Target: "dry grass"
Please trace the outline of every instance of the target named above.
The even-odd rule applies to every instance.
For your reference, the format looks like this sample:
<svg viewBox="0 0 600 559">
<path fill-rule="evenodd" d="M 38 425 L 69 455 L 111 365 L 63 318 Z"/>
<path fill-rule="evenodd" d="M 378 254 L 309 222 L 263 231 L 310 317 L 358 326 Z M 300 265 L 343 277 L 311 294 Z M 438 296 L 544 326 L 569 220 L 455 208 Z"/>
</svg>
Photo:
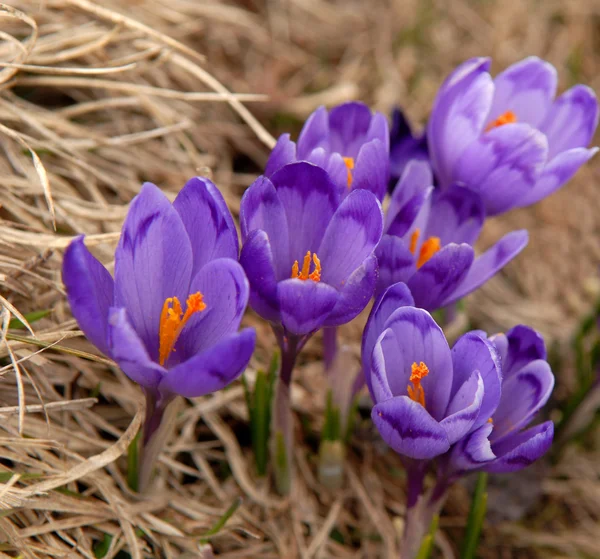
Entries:
<svg viewBox="0 0 600 559">
<path fill-rule="evenodd" d="M 193 174 L 211 174 L 236 214 L 240 195 L 265 163 L 274 134 L 293 128 L 318 104 L 361 98 L 383 111 L 400 102 L 417 122 L 424 119 L 441 79 L 457 63 L 472 55 L 493 54 L 496 70 L 530 53 L 544 56 L 557 66 L 563 87 L 582 80 L 600 91 L 600 2 L 584 0 L 528 2 L 414 0 L 351 2 L 246 0 L 233 4 L 208 0 L 141 0 L 92 4 L 86 0 L 19 0 L 0 6 L 0 269 L 3 336 L 0 376 L 0 475 L 0 557 L 94 557 L 94 547 L 108 535 L 113 536 L 106 558 L 126 551 L 132 557 L 212 557 L 209 547 L 198 548 L 201 538 L 239 496 L 244 502 L 210 545 L 222 557 L 393 557 L 405 505 L 398 459 L 374 441 L 368 423 L 359 426 L 351 449 L 345 489 L 332 495 L 315 481 L 315 438 L 322 418 L 324 389 L 318 339 L 308 345 L 292 396 L 305 429 L 299 435 L 294 505 L 275 496 L 267 483 L 254 477 L 248 445 L 247 417 L 240 384 L 211 397 L 186 402 L 176 420 L 176 434 L 160 458 L 157 488 L 141 499 L 126 484 L 126 450 L 139 428 L 143 412 L 140 390 L 81 337 L 66 305 L 60 277 L 61 252 L 75 234 L 85 233 L 93 250 L 109 267 L 127 205 L 145 179 L 157 183 L 172 196 Z M 587 311 L 599 256 L 600 201 L 595 194 L 598 158 L 564 190 L 535 207 L 491 222 L 485 232 L 482 247 L 510 228 L 529 228 L 532 242 L 520 259 L 468 300 L 471 321 L 494 331 L 522 321 L 541 329 L 562 350 L 580 316 Z M 554 466 L 548 464 L 493 489 L 492 508 L 481 557 L 598 557 L 600 502 L 600 439 L 586 449 L 571 444 Z M 439 557 L 455 557 L 468 507 L 468 492 L 461 485 L 452 492 L 437 541 Z M 262 366 L 274 344 L 267 327 L 250 314 L 246 320 L 258 327 L 260 346 L 252 366 Z M 7 330 L 9 317 L 45 309 L 52 313 L 31 325 L 35 332 Z M 361 321 L 344 329 L 345 341 L 357 349 Z M 570 389 L 567 366 L 559 375 L 558 398 Z"/>
</svg>

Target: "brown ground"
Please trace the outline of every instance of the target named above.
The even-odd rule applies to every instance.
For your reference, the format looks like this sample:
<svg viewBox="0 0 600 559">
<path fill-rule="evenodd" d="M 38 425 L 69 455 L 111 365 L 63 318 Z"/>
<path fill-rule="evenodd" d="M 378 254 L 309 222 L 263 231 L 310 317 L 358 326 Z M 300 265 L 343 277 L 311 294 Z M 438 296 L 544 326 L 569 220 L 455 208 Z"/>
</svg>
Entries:
<svg viewBox="0 0 600 559">
<path fill-rule="evenodd" d="M 59 273 L 63 249 L 75 234 L 86 233 L 95 253 L 109 265 L 127 205 L 145 179 L 157 183 L 172 195 L 194 174 L 211 174 L 236 214 L 241 194 L 263 167 L 274 136 L 287 129 L 296 133 L 303 119 L 317 106 L 359 98 L 386 112 L 401 103 L 416 122 L 423 122 L 441 79 L 459 62 L 474 55 L 493 55 L 495 71 L 531 53 L 544 57 L 558 67 L 561 89 L 581 81 L 600 91 L 600 2 L 593 0 L 502 2 L 498 0 L 383 0 L 326 2 L 322 0 L 158 1 L 16 0 L 0 7 L 0 204 L 0 289 L 5 335 L 8 316 L 50 308 L 51 314 L 34 324 L 35 340 L 25 331 L 11 330 L 0 350 L 0 425 L 2 446 L 0 468 L 0 557 L 93 557 L 97 543 L 113 535 L 107 557 L 197 557 L 199 540 L 240 495 L 244 503 L 210 544 L 222 557 L 393 557 L 404 508 L 403 478 L 397 457 L 376 442 L 367 422 L 358 426 L 347 465 L 345 490 L 331 493 L 315 480 L 315 440 L 322 421 L 324 390 L 318 338 L 307 348 L 293 397 L 304 426 L 298 429 L 296 491 L 292 504 L 275 496 L 269 484 L 254 477 L 241 386 L 186 404 L 177 421 L 177 433 L 162 455 L 157 488 L 141 499 L 126 485 L 126 451 L 142 420 L 141 393 L 110 361 L 79 353 L 96 351 L 79 334 L 65 301 Z M 595 191 L 600 159 L 596 158 L 564 189 L 539 205 L 490 222 L 481 241 L 482 249 L 508 229 L 529 228 L 531 243 L 518 260 L 467 301 L 471 323 L 494 332 L 523 321 L 541 330 L 561 358 L 556 395 L 559 404 L 574 389 L 568 339 L 598 292 L 600 203 Z M 524 475 L 496 479 L 490 488 L 490 511 L 479 556 L 487 558 L 600 557 L 600 438 L 598 432 Z M 469 504 L 468 484 L 452 491 L 438 534 L 436 557 L 456 557 Z M 246 320 L 258 327 L 260 346 L 252 365 L 263 366 L 274 344 L 268 328 L 251 315 Z M 343 330 L 344 340 L 357 350 L 361 320 Z"/>
</svg>

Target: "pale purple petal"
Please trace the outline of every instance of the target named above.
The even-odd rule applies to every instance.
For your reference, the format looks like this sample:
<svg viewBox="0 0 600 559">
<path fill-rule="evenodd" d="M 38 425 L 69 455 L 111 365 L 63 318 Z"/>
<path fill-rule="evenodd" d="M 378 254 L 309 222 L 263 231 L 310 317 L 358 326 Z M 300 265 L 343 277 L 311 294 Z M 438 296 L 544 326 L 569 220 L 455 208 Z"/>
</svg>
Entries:
<svg viewBox="0 0 600 559">
<path fill-rule="evenodd" d="M 134 329 L 128 318 L 126 309 L 113 307 L 109 310 L 108 329 L 108 335 L 107 339 L 110 355 L 129 378 L 143 387 L 155 389 L 167 371 L 157 363 L 151 359 L 142 341 Z M 156 335 L 158 339 L 158 329 Z"/>
<path fill-rule="evenodd" d="M 383 402 L 393 397 L 387 378 L 388 372 L 386 365 L 386 360 L 384 351 L 384 347 L 395 344 L 396 340 L 394 333 L 390 330 L 385 330 L 376 341 L 369 356 L 365 356 L 364 360 L 369 365 L 365 368 L 366 382 L 374 403 Z"/>
<path fill-rule="evenodd" d="M 528 241 L 528 233 L 524 230 L 510 232 L 484 253 L 475 259 L 468 273 L 454 292 L 448 295 L 441 306 L 445 306 L 457 301 L 470 293 L 482 285 L 493 276 L 524 249 Z"/>
<path fill-rule="evenodd" d="M 565 92 L 556 99 L 540 128 L 547 136 L 550 150 L 549 155 L 550 160 L 563 151 L 575 148 L 587 147 L 592 139 L 598 123 L 598 104 L 595 92 L 590 88 L 581 84 L 573 87 Z"/>
<path fill-rule="evenodd" d="M 278 295 L 281 311 L 282 323 L 288 332 L 299 335 L 310 334 L 323 326 L 328 316 L 334 308 L 339 296 L 336 289 L 322 282 L 317 282 L 310 280 L 290 279 L 278 283 Z"/>
<path fill-rule="evenodd" d="M 489 436 L 493 429 L 492 423 L 486 423 L 482 426 L 474 431 L 460 441 L 452 448 L 449 459 L 451 471 L 458 473 L 480 468 L 495 459 L 496 455 L 492 451 Z"/>
<path fill-rule="evenodd" d="M 293 260 L 290 256 L 288 230 L 288 224 L 284 207 L 272 182 L 264 176 L 258 178 L 246 191 L 242 198 L 240 206 L 240 223 L 243 243 L 253 230 L 261 230 L 265 232 L 269 240 L 273 259 L 273 264 L 276 276 L 280 280 L 290 276 Z"/>
<path fill-rule="evenodd" d="M 471 246 L 463 243 L 459 245 L 451 243 L 432 256 L 430 260 L 423 264 L 409 280 L 407 284 L 418 306 L 431 311 L 447 305 L 447 300 L 454 297 L 454 293 L 468 274 L 473 262 L 474 252 Z"/>
<path fill-rule="evenodd" d="M 503 370 L 505 378 L 518 371 L 523 367 L 533 361 L 538 360 L 547 360 L 547 353 L 543 337 L 536 331 L 529 327 L 522 325 L 517 325 L 507 332 L 505 336 L 507 345 L 502 363 Z M 491 341 L 496 345 L 498 341 L 494 336 Z"/>
<path fill-rule="evenodd" d="M 151 358 L 158 361 L 158 337 L 160 318 L 164 303 L 167 298 L 177 297 L 183 302 L 187 298 L 193 263 L 193 258 L 190 240 L 180 217 L 164 194 L 154 184 L 146 183 L 132 202 L 125 221 L 115 256 L 115 306 L 127 309 L 127 316 L 131 324 L 142 340 Z"/>
<path fill-rule="evenodd" d="M 481 468 L 489 472 L 498 473 L 506 473 L 520 470 L 534 462 L 544 455 L 550 447 L 552 443 L 554 432 L 554 426 L 551 420 L 526 430 L 513 437 L 508 438 L 498 445 L 492 443 L 492 451 L 499 457 L 488 465 Z"/>
<path fill-rule="evenodd" d="M 480 415 L 480 411 L 485 390 L 484 383 L 479 371 L 474 371 L 471 375 L 458 389 L 452 398 L 447 409 L 446 416 L 440 423 L 446 432 L 450 444 L 453 444 L 469 432 L 475 425 L 476 420 Z"/>
<path fill-rule="evenodd" d="M 464 150 L 454 169 L 453 179 L 478 192 L 483 198 L 488 215 L 496 215 L 516 206 L 534 187 L 548 159 L 548 143 L 545 135 L 527 124 L 519 123 L 500 126 L 482 134 L 468 146 Z"/>
<path fill-rule="evenodd" d="M 390 235 L 383 235 L 381 240 L 375 251 L 379 267 L 379 276 L 376 288 L 376 295 L 383 293 L 383 291 L 392 285 L 399 282 L 407 283 L 416 271 L 415 258 L 406 245 L 403 239 Z"/>
<path fill-rule="evenodd" d="M 525 122 L 536 128 L 542 123 L 552 104 L 556 92 L 557 82 L 557 72 L 553 65 L 534 56 L 531 56 L 514 64 L 496 76 L 494 80 L 494 98 L 488 121 L 493 121 L 505 112 L 510 110 L 516 115 L 518 122 Z"/>
<path fill-rule="evenodd" d="M 277 171 L 282 167 L 297 160 L 296 153 L 296 144 L 290 140 L 290 134 L 282 134 L 278 139 L 276 144 L 272 150 L 266 165 L 264 174 L 268 177 L 272 176 Z"/>
<path fill-rule="evenodd" d="M 429 216 L 429 209 L 434 187 L 430 187 L 420 192 L 417 192 L 414 196 L 406 201 L 396 212 L 392 219 L 389 213 L 391 206 L 388 210 L 388 217 L 387 221 L 388 225 L 384 229 L 387 234 L 402 238 L 405 242 L 409 243 L 410 239 L 408 233 L 409 231 L 414 232 L 423 221 L 421 218 L 417 224 L 417 219 L 423 215 L 423 210 L 425 207 Z"/>
<path fill-rule="evenodd" d="M 244 269 L 250 285 L 250 295 L 249 300 L 251 308 L 265 319 L 272 322 L 279 322 L 281 318 L 277 290 L 277 280 L 274 269 L 273 257 L 270 240 L 265 232 L 261 230 L 255 230 L 250 233 L 242 247 L 240 258 L 240 263 Z"/>
<path fill-rule="evenodd" d="M 114 300 L 114 283 L 112 277 L 103 265 L 89 252 L 84 243 L 84 237 L 80 236 L 73 240 L 66 250 L 63 261 L 62 277 L 73 316 L 77 321 L 79 326 L 86 336 L 99 350 L 108 355 L 109 351 L 107 343 L 108 314 Z"/>
<path fill-rule="evenodd" d="M 442 454 L 448 450 L 450 446 L 445 431 L 437 421 L 418 403 L 413 401 L 406 396 L 399 396 L 377 404 L 373 408 L 371 415 L 373 422 L 384 440 L 395 452 L 414 459 L 431 459 Z"/>
<path fill-rule="evenodd" d="M 329 116 L 325 107 L 321 106 L 311 114 L 305 123 L 299 136 L 297 143 L 297 159 L 307 159 L 309 154 L 316 148 L 322 147 L 330 152 L 329 129 Z"/>
<path fill-rule="evenodd" d="M 331 151 L 339 152 L 343 156 L 356 158 L 361 147 L 367 138 L 367 134 L 369 130 L 373 116 L 370 109 L 364 104 L 359 102 L 348 102 L 337 106 L 331 109 L 329 113 L 330 147 Z"/>
<path fill-rule="evenodd" d="M 374 250 L 381 238 L 383 226 L 383 214 L 380 205 L 375 197 L 369 192 L 365 190 L 357 190 L 351 192 L 343 201 L 334 214 L 326 229 L 317 253 L 321 261 L 322 269 L 321 280 L 341 290 L 349 277 Z"/>
<path fill-rule="evenodd" d="M 494 89 L 492 79 L 488 72 L 491 60 L 484 58 L 474 58 L 460 65 L 445 81 L 437 94 L 427 128 L 427 136 L 432 166 L 437 177 L 443 187 L 449 186 L 453 181 L 453 174 L 457 161 L 466 147 L 479 136 L 485 124 L 491 106 Z"/>
<path fill-rule="evenodd" d="M 222 389 L 238 377 L 246 368 L 254 350 L 256 334 L 253 328 L 247 328 L 238 333 L 231 333 L 214 345 L 209 347 L 173 368 L 163 377 L 158 389 L 163 393 L 170 394 L 177 394 L 189 398 L 199 397 Z"/>
<path fill-rule="evenodd" d="M 179 214 L 190 239 L 193 256 L 193 264 L 192 277 L 210 260 L 223 257 L 237 259 L 239 252 L 239 246 L 236 228 L 231 214 L 221 193 L 211 181 L 202 177 L 195 177 L 187 182 L 174 201 L 173 206 Z"/>
<path fill-rule="evenodd" d="M 352 182 L 351 186 L 352 190 L 359 189 L 364 189 L 373 193 L 378 200 L 382 201 L 385 196 L 389 179 L 389 154 L 384 144 L 378 138 L 363 145 L 359 151 L 352 174 Z"/>
<path fill-rule="evenodd" d="M 326 152 L 324 148 L 317 148 L 307 156 L 306 160 L 324 169 L 329 175 L 331 179 L 337 186 L 340 198 L 348 193 L 348 169 L 341 155 L 337 153 L 332 153 Z"/>
</svg>

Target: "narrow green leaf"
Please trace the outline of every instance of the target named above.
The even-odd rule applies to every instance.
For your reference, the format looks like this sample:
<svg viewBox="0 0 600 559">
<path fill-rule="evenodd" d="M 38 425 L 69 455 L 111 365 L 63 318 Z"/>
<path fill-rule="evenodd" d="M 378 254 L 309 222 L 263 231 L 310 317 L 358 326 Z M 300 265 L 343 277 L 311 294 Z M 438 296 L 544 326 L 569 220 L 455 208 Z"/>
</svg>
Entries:
<svg viewBox="0 0 600 559">
<path fill-rule="evenodd" d="M 139 472 L 139 443 L 140 433 L 139 431 L 128 447 L 127 461 L 127 478 L 128 486 L 134 491 L 138 492 L 139 482 L 138 476 Z"/>
<path fill-rule="evenodd" d="M 429 559 L 432 551 L 435 537 L 435 534 L 437 531 L 439 523 L 439 515 L 435 515 L 432 520 L 430 527 L 429 532 L 423 539 L 418 553 L 416 559 Z"/>
<path fill-rule="evenodd" d="M 203 534 L 200 538 L 200 543 L 204 544 L 209 542 L 210 538 L 215 535 L 223 528 L 226 523 L 233 515 L 237 510 L 244 500 L 240 497 L 237 497 L 222 516 L 221 516 L 209 531 Z"/>
<path fill-rule="evenodd" d="M 330 390 L 327 395 L 325 414 L 325 419 L 322 432 L 322 440 L 331 441 L 339 440 L 341 437 L 340 412 L 338 407 L 333 402 L 332 390 Z"/>
<path fill-rule="evenodd" d="M 488 474 L 484 472 L 479 474 L 468 518 L 465 536 L 462 548 L 461 559 L 474 559 L 478 544 L 481 531 L 485 517 L 487 508 L 487 498 L 488 496 L 486 491 Z"/>
<path fill-rule="evenodd" d="M 29 313 L 23 315 L 29 324 L 31 324 L 43 318 L 51 313 L 51 309 L 47 309 L 45 310 L 33 311 Z M 14 318 L 9 321 L 9 329 L 26 329 L 25 325 L 18 318 Z"/>
<path fill-rule="evenodd" d="M 110 548 L 112 542 L 113 536 L 105 533 L 102 541 L 95 545 L 93 551 L 96 558 L 100 559 L 104 558 L 107 554 Z"/>
</svg>

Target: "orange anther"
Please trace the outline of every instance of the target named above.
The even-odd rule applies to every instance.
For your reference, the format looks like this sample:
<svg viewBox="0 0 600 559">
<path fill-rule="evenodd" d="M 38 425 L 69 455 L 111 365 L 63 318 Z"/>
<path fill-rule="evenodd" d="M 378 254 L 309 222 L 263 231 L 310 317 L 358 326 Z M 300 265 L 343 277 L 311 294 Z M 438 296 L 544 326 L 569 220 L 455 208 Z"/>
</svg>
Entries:
<svg viewBox="0 0 600 559">
<path fill-rule="evenodd" d="M 352 171 L 354 168 L 354 158 L 350 157 L 343 157 L 343 159 L 347 169 L 347 184 L 348 188 L 350 188 L 352 184 L 353 177 L 352 175 Z"/>
<path fill-rule="evenodd" d="M 420 235 L 420 229 L 416 228 L 412 234 L 410 240 L 410 244 L 409 248 L 410 252 L 414 255 L 416 251 L 417 245 Z"/>
<path fill-rule="evenodd" d="M 411 369 L 411 375 L 409 380 L 412 384 L 407 386 L 407 390 L 409 398 L 425 407 L 425 397 L 424 390 L 421 384 L 421 379 L 425 377 L 429 374 L 429 369 L 422 360 L 419 364 L 413 362 Z"/>
<path fill-rule="evenodd" d="M 492 121 L 486 126 L 485 131 L 486 133 L 493 129 L 506 124 L 517 123 L 517 118 L 516 114 L 512 111 L 508 110 Z"/>
<path fill-rule="evenodd" d="M 441 249 L 441 242 L 439 237 L 429 237 L 422 245 L 420 250 L 419 257 L 417 262 L 416 267 L 419 268 L 424 265 L 427 261 Z"/>
<path fill-rule="evenodd" d="M 312 273 L 310 273 L 311 256 L 311 252 L 308 250 L 303 260 L 302 270 L 300 270 L 298 260 L 295 261 L 292 268 L 291 278 L 295 279 L 306 280 L 310 279 L 316 282 L 320 281 L 321 277 L 321 263 L 316 253 L 312 254 L 312 260 L 314 265 L 314 269 Z"/>
<path fill-rule="evenodd" d="M 168 298 L 165 300 L 161 314 L 159 328 L 159 362 L 161 366 L 164 366 L 169 356 L 174 349 L 174 346 L 182 330 L 192 315 L 205 309 L 206 305 L 203 301 L 203 295 L 199 292 L 189 295 L 186 301 L 186 309 L 185 314 L 177 297 Z"/>
</svg>

